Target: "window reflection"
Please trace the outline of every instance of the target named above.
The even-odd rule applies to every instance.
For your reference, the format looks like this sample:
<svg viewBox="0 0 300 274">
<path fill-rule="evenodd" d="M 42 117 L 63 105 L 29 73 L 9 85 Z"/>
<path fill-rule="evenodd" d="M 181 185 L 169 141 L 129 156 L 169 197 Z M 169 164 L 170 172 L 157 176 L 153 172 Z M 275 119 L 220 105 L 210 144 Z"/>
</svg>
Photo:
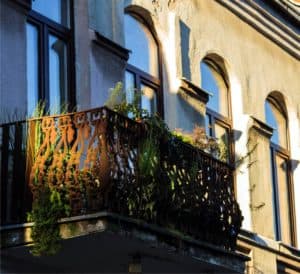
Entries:
<svg viewBox="0 0 300 274">
<path fill-rule="evenodd" d="M 216 138 L 219 146 L 219 150 L 215 157 L 224 162 L 230 163 L 231 157 L 231 147 L 230 145 L 232 141 L 230 136 L 231 130 L 231 124 L 229 111 L 228 92 L 228 88 L 223 76 L 224 75 L 219 66 L 214 63 L 211 59 L 206 58 L 201 61 L 200 65 L 201 75 L 201 88 L 210 93 L 209 100 L 206 106 L 206 115 L 205 124 L 206 134 L 211 137 Z"/>
<path fill-rule="evenodd" d="M 229 162 L 229 139 L 228 128 L 222 126 L 216 123 L 215 128 L 215 137 L 217 138 L 219 147 L 219 159 L 225 162 Z"/>
<path fill-rule="evenodd" d="M 265 103 L 265 115 L 267 124 L 273 127 L 273 134 L 270 140 L 271 162 L 270 164 L 272 173 L 273 200 L 274 223 L 276 240 L 280 240 L 287 244 L 293 244 L 292 223 L 292 216 L 291 214 L 293 205 L 291 203 L 291 195 L 290 191 L 292 191 L 289 185 L 291 184 L 290 170 L 288 166 L 289 156 L 287 138 L 287 119 L 285 115 L 284 108 L 279 103 L 276 98 L 269 96 Z"/>
<path fill-rule="evenodd" d="M 60 108 L 65 108 L 66 106 L 68 96 L 67 95 L 67 50 L 65 42 L 50 34 L 49 39 L 49 84 L 50 88 L 49 93 L 49 108 L 51 113 L 59 112 L 63 109 Z"/>
<path fill-rule="evenodd" d="M 130 15 L 125 15 L 124 19 L 125 29 L 125 46 L 132 51 L 129 58 L 128 63 L 132 65 L 153 76 L 158 77 L 158 51 L 156 43 L 151 33 L 145 26 Z"/>
<path fill-rule="evenodd" d="M 139 106 L 144 109 L 145 109 L 151 114 L 158 112 L 158 103 L 160 109 L 163 103 L 158 102 L 158 93 L 161 91 L 160 85 L 159 70 L 158 45 L 151 32 L 143 23 L 143 19 L 141 18 L 137 19 L 137 17 L 126 14 L 124 16 L 125 46 L 131 51 L 126 70 L 125 75 L 126 98 L 128 102 L 132 102 L 134 98 L 134 95 L 137 91 L 142 93 L 139 99 Z M 161 109 L 159 110 L 161 115 Z"/>
<path fill-rule="evenodd" d="M 32 9 L 50 19 L 56 22 L 65 26 L 65 27 L 69 27 L 70 25 L 68 12 L 69 10 L 69 1 L 67 0 L 32 0 Z"/>
<path fill-rule="evenodd" d="M 271 138 L 271 142 L 275 144 L 279 145 L 284 148 L 287 148 L 287 138 L 286 134 L 287 130 L 286 119 L 278 107 L 271 101 L 267 100 L 265 103 L 265 110 L 266 120 L 267 124 L 274 128 L 273 133 L 273 134 Z"/>
<path fill-rule="evenodd" d="M 201 87 L 211 95 L 207 104 L 207 108 L 208 108 L 228 118 L 228 94 L 226 85 L 224 80 L 221 74 L 217 70 L 216 66 L 204 60 L 200 63 L 201 77 Z"/>
<path fill-rule="evenodd" d="M 126 70 L 125 77 L 125 82 L 126 96 L 126 100 L 128 103 L 132 103 L 134 99 L 135 85 L 135 76 L 134 74 L 127 71 Z"/>
<path fill-rule="evenodd" d="M 38 35 L 37 28 L 31 24 L 27 23 L 26 28 L 27 46 L 26 51 L 27 49 L 27 58 L 26 62 L 27 68 L 27 116 L 32 116 L 36 106 L 37 106 L 39 97 L 38 90 Z"/>
<path fill-rule="evenodd" d="M 153 115 L 154 114 L 157 112 L 157 103 L 156 92 L 153 88 L 143 84 L 141 86 L 142 93 L 141 102 L 141 107 L 144 109 L 148 110 L 149 114 Z"/>
</svg>

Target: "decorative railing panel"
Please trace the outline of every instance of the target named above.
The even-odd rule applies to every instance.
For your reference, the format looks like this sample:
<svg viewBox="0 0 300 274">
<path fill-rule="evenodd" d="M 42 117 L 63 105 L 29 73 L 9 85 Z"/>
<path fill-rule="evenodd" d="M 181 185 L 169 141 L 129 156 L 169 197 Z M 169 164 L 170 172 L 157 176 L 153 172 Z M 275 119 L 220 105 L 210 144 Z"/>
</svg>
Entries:
<svg viewBox="0 0 300 274">
<path fill-rule="evenodd" d="M 149 137 L 147 124 L 138 123 L 104 107 L 87 111 L 64 115 L 31 119 L 29 128 L 31 143 L 36 145 L 30 149 L 35 152 L 30 175 L 30 185 L 34 196 L 39 188 L 46 185 L 66 195 L 71 207 L 73 215 L 98 211 L 103 209 L 140 219 L 166 227 L 176 229 L 205 241 L 222 246 L 228 249 L 234 249 L 237 235 L 241 225 L 242 217 L 233 192 L 233 170 L 226 164 L 215 159 L 208 154 L 197 149 L 174 138 L 156 140 L 158 154 L 149 159 L 149 168 L 146 172 L 142 170 L 140 165 L 141 157 L 148 157 L 150 152 L 144 150 L 145 142 Z"/>
</svg>

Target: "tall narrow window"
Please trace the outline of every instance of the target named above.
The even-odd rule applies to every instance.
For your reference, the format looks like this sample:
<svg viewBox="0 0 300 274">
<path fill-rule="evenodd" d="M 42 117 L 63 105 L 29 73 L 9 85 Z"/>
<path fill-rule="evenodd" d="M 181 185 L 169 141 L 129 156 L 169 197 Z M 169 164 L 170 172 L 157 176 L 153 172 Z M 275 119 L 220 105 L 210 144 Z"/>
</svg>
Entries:
<svg viewBox="0 0 300 274">
<path fill-rule="evenodd" d="M 37 105 L 38 101 L 44 101 L 50 113 L 60 112 L 67 107 L 73 107 L 75 99 L 72 89 L 72 61 L 73 37 L 71 28 L 70 5 L 70 0 L 55 0 L 51 1 L 37 0 L 32 0 L 32 9 L 29 14 L 27 21 L 27 112 L 28 116 L 32 115 L 34 109 Z"/>
<path fill-rule="evenodd" d="M 129 58 L 126 70 L 125 80 L 126 84 L 126 96 L 128 101 L 132 101 L 134 96 L 134 92 L 138 91 L 142 91 L 142 94 L 140 104 L 141 108 L 146 109 L 151 114 L 158 113 L 162 114 L 162 100 L 160 76 L 159 47 L 154 37 L 149 29 L 143 21 L 143 20 L 138 17 L 125 14 L 124 22 L 125 26 L 125 47 L 131 50 L 130 58 Z"/>
<path fill-rule="evenodd" d="M 276 240 L 280 240 L 288 244 L 293 244 L 292 221 L 293 220 L 292 215 L 291 179 L 289 165 L 289 155 L 287 137 L 287 118 L 284 109 L 275 98 L 269 96 L 265 103 L 265 108 L 266 122 L 273 127 L 273 134 L 270 140 L 271 163 L 273 195 L 274 223 L 274 227 L 276 236 Z"/>
<path fill-rule="evenodd" d="M 206 131 L 208 135 L 217 139 L 220 147 L 220 151 L 218 156 L 222 161 L 229 162 L 231 158 L 231 125 L 230 112 L 228 90 L 228 86 L 224 78 L 223 73 L 217 64 L 216 64 L 211 60 L 206 58 L 200 63 L 201 79 L 201 87 L 210 94 L 209 100 L 207 104 L 206 113 Z"/>
</svg>

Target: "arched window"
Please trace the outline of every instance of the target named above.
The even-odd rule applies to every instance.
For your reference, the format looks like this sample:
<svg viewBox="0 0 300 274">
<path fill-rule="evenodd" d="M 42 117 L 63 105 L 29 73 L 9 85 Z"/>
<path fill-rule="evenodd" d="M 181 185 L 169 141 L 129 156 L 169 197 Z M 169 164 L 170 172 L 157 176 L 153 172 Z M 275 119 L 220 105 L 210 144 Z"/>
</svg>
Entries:
<svg viewBox="0 0 300 274">
<path fill-rule="evenodd" d="M 223 72 L 219 66 L 210 59 L 206 58 L 201 61 L 200 65 L 201 77 L 201 87 L 210 94 L 208 102 L 206 108 L 206 134 L 212 137 L 217 138 L 220 146 L 220 150 L 219 157 L 222 161 L 230 162 L 231 158 L 232 151 L 231 146 L 231 124 L 230 113 L 229 96 L 228 85 L 225 79 Z"/>
<path fill-rule="evenodd" d="M 160 68 L 159 56 L 160 56 L 158 44 L 149 28 L 147 27 L 145 22 L 140 17 L 133 15 L 125 14 L 124 20 L 125 30 L 125 45 L 127 49 L 131 50 L 131 52 L 126 69 L 125 79 L 126 89 L 126 97 L 128 101 L 132 101 L 134 96 L 134 92 L 138 91 L 142 91 L 140 103 L 141 108 L 148 110 L 150 114 L 158 113 L 162 114 L 162 97 L 161 93 Z"/>
<path fill-rule="evenodd" d="M 265 103 L 265 115 L 267 124 L 273 127 L 273 134 L 270 140 L 271 162 L 272 177 L 273 197 L 274 221 L 274 225 L 276 240 L 280 240 L 288 244 L 295 244 L 293 228 L 293 208 L 292 195 L 291 180 L 289 162 L 289 157 L 287 131 L 287 116 L 284 108 L 275 97 L 269 96 Z"/>
</svg>

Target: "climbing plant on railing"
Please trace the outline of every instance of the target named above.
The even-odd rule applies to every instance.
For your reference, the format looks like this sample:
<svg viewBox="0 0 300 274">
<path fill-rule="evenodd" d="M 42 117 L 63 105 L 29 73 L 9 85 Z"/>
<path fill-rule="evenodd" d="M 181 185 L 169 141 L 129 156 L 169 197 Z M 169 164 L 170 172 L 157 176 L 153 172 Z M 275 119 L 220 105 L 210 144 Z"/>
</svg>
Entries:
<svg viewBox="0 0 300 274">
<path fill-rule="evenodd" d="M 51 164 L 54 159 L 54 145 L 56 142 L 56 137 L 53 131 L 49 131 L 48 134 L 42 130 L 42 126 L 40 120 L 37 119 L 45 114 L 45 104 L 40 102 L 33 113 L 37 120 L 29 122 L 27 137 L 27 169 L 26 173 L 31 177 L 30 180 L 31 190 L 33 194 L 33 198 L 32 211 L 27 216 L 28 221 L 32 221 L 33 223 L 31 237 L 34 243 L 32 247 L 31 251 L 34 256 L 49 255 L 55 254 L 60 248 L 60 241 L 61 239 L 58 221 L 62 216 L 67 216 L 70 212 L 70 207 L 67 200 L 68 192 L 65 186 L 61 185 L 60 190 L 54 187 L 56 179 L 63 170 L 70 156 L 69 152 L 66 152 L 62 160 L 61 170 L 52 170 L 48 173 L 43 171 L 50 169 Z M 36 163 L 36 156 L 40 154 L 42 150 L 47 150 L 47 156 L 45 157 L 43 162 Z M 42 147 L 42 138 L 51 138 L 48 148 Z M 32 173 L 31 167 L 38 164 L 40 168 L 35 168 Z"/>
</svg>

